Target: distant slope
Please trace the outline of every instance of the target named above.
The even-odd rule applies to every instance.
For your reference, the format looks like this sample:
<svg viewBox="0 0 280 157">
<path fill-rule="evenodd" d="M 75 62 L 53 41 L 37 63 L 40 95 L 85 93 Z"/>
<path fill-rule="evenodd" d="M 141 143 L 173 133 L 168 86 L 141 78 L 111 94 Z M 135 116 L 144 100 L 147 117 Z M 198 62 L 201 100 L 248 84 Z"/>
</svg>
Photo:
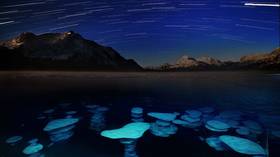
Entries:
<svg viewBox="0 0 280 157">
<path fill-rule="evenodd" d="M 5 69 L 13 68 L 18 69 L 81 69 L 104 70 L 141 70 L 142 68 L 133 60 L 128 60 L 122 57 L 120 54 L 110 47 L 105 47 L 98 44 L 93 41 L 87 40 L 78 34 L 73 32 L 66 32 L 64 33 L 49 33 L 40 35 L 36 35 L 32 33 L 23 33 L 16 37 L 12 39 L 5 41 L 0 41 L 0 68 Z"/>
<path fill-rule="evenodd" d="M 280 48 L 277 48 L 270 53 L 260 54 L 250 55 L 244 56 L 240 58 L 240 61 L 236 62 L 228 61 L 224 62 L 217 59 L 215 59 L 211 57 L 201 57 L 196 59 L 196 58 L 189 57 L 185 55 L 179 58 L 175 63 L 175 64 L 166 63 L 162 65 L 157 68 L 154 68 L 154 70 L 171 71 L 182 71 L 209 70 L 280 70 Z"/>
<path fill-rule="evenodd" d="M 251 68 L 262 69 L 280 69 L 280 48 L 278 48 L 269 53 L 261 54 L 257 54 L 244 56 L 240 58 L 240 63 L 245 66 L 247 66 Z"/>
</svg>

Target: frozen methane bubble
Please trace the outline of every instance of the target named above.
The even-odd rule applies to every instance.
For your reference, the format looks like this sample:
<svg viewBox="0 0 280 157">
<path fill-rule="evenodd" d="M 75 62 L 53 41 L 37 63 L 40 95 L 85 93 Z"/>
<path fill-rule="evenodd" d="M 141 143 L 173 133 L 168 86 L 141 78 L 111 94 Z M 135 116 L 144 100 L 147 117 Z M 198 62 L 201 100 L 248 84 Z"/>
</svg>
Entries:
<svg viewBox="0 0 280 157">
<path fill-rule="evenodd" d="M 183 120 L 177 119 L 176 119 L 172 121 L 173 123 L 179 125 L 184 126 L 184 127 L 188 125 L 189 123 Z"/>
<path fill-rule="evenodd" d="M 200 117 L 192 117 L 188 115 L 184 114 L 186 115 L 182 115 L 180 118 L 188 124 L 184 126 L 187 126 L 185 127 L 194 128 L 199 127 L 201 125 L 201 121 Z"/>
<path fill-rule="evenodd" d="M 240 134 L 238 135 L 242 135 L 246 136 L 250 135 L 250 130 L 246 127 L 242 126 L 236 129 L 236 133 Z"/>
<path fill-rule="evenodd" d="M 27 142 L 30 144 L 34 144 L 38 142 L 39 140 L 36 138 L 32 139 Z"/>
<path fill-rule="evenodd" d="M 223 135 L 219 137 L 220 140 L 229 147 L 233 150 L 239 153 L 249 155 L 266 155 L 266 151 L 258 144 L 250 140 L 243 138 L 227 135 Z"/>
<path fill-rule="evenodd" d="M 69 111 L 65 112 L 66 114 L 66 118 L 73 118 L 74 115 L 77 114 L 77 111 Z"/>
<path fill-rule="evenodd" d="M 45 126 L 43 130 L 47 132 L 48 132 L 49 135 L 52 142 L 57 142 L 69 139 L 74 133 L 73 134 L 73 129 L 75 126 L 75 124 L 80 120 L 77 118 L 66 118 L 62 119 L 56 119 L 51 121 Z"/>
<path fill-rule="evenodd" d="M 209 138 L 205 138 L 207 139 L 205 140 L 208 145 L 218 151 L 222 151 L 226 149 L 223 147 L 223 144 L 219 138 L 220 137 L 207 137 Z"/>
<path fill-rule="evenodd" d="M 138 139 L 143 136 L 144 133 L 150 128 L 150 124 L 149 123 L 141 122 L 134 122 L 126 125 L 121 128 L 112 130 L 106 130 L 101 132 L 101 136 L 112 139 L 119 139 L 122 144 L 123 144 L 125 148 L 124 157 L 138 157 L 138 156 L 135 149 L 136 149 L 136 145 L 137 139 Z"/>
<path fill-rule="evenodd" d="M 151 117 L 155 117 L 153 118 L 159 119 L 165 121 L 170 121 L 168 122 L 175 120 L 177 115 L 179 114 L 175 113 L 163 113 L 155 112 L 151 112 L 147 114 Z"/>
<path fill-rule="evenodd" d="M 150 124 L 149 123 L 141 122 L 134 122 L 126 125 L 121 128 L 112 130 L 106 130 L 101 132 L 101 135 L 108 138 L 115 139 L 137 139 L 143 136 L 144 133 L 150 128 Z"/>
<path fill-rule="evenodd" d="M 218 120 L 209 120 L 211 121 L 207 121 L 205 127 L 210 130 L 216 132 L 224 132 L 228 131 L 228 130 L 230 127 L 228 124 Z"/>
<path fill-rule="evenodd" d="M 133 107 L 131 110 L 131 117 L 133 122 L 143 122 L 144 121 L 143 116 L 143 108 L 139 107 Z"/>
<path fill-rule="evenodd" d="M 38 143 L 34 143 L 32 144 L 31 144 L 24 148 L 24 150 L 22 152 L 27 155 L 32 155 L 37 153 L 43 149 L 43 145 Z"/>
<path fill-rule="evenodd" d="M 7 139 L 6 138 L 6 143 L 12 145 L 14 145 L 23 139 L 23 137 L 21 136 L 13 136 L 11 137 Z"/>
<path fill-rule="evenodd" d="M 90 121 L 90 129 L 94 130 L 99 132 L 105 128 L 106 121 L 105 116 L 106 112 L 110 109 L 109 108 L 97 105 L 87 105 L 86 108 L 87 108 L 89 113 L 91 114 Z"/>
<path fill-rule="evenodd" d="M 193 118 L 199 118 L 202 114 L 200 111 L 196 110 L 187 110 L 186 109 L 185 114 Z"/>
<path fill-rule="evenodd" d="M 152 117 L 157 119 L 153 124 L 152 122 L 151 127 L 150 129 L 152 134 L 154 134 L 156 136 L 164 137 L 168 137 L 176 133 L 178 129 L 176 125 L 172 124 L 171 122 L 175 120 L 178 114 L 176 113 L 164 113 L 152 112 L 147 114 Z"/>
</svg>

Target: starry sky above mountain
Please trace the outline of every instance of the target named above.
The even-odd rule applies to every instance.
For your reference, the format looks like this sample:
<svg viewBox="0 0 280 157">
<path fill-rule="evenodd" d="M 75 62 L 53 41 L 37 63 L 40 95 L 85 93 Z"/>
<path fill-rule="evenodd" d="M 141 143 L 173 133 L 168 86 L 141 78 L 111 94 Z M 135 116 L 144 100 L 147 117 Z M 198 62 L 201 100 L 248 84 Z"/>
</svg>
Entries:
<svg viewBox="0 0 280 157">
<path fill-rule="evenodd" d="M 241 56 L 247 54 L 261 52 L 268 52 L 279 46 L 279 17 L 280 9 L 278 0 L 171 0 L 86 0 L 82 1 L 58 0 L 39 0 L 35 1 L 17 0 L 2 0 L 0 3 L 0 39 L 7 39 L 16 36 L 22 32 L 32 32 L 38 34 L 50 32 L 65 32 L 71 30 L 80 34 L 85 38 L 95 41 L 103 45 L 110 46 L 118 51 L 127 58 L 132 58 L 138 61 L 142 65 L 146 66 L 160 64 L 166 62 L 171 62 L 183 55 L 188 55 L 193 57 L 206 56 L 210 56 L 224 60 L 232 60 L 237 59 Z"/>
</svg>

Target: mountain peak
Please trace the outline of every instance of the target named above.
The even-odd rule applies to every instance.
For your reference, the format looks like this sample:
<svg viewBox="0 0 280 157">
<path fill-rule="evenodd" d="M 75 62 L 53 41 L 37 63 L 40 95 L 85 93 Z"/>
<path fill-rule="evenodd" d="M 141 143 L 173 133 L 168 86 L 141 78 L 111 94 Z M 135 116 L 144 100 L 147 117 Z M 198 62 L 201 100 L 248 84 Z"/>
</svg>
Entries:
<svg viewBox="0 0 280 157">
<path fill-rule="evenodd" d="M 85 39 L 79 34 L 72 31 L 67 32 L 57 33 L 47 33 L 38 35 L 28 32 L 22 33 L 18 36 L 12 39 L 6 41 L 0 42 L 0 47 L 8 49 L 7 56 L 13 52 L 24 58 L 28 60 L 23 62 L 31 65 L 32 64 L 38 64 L 36 63 L 45 64 L 50 67 L 54 64 L 59 63 L 59 66 L 74 67 L 86 67 L 94 69 L 117 69 L 122 70 L 126 69 L 135 70 L 143 69 L 135 62 L 133 62 L 124 58 L 116 51 L 112 48 L 103 46 L 96 43 L 96 42 Z M 18 64 L 23 61 L 18 61 L 17 65 Z M 2 55 L 6 53 L 3 52 Z M 45 62 L 47 63 L 40 63 Z"/>
<path fill-rule="evenodd" d="M 221 61 L 208 56 L 205 56 L 197 58 L 197 62 L 198 61 L 211 65 L 220 65 L 223 63 Z"/>
</svg>

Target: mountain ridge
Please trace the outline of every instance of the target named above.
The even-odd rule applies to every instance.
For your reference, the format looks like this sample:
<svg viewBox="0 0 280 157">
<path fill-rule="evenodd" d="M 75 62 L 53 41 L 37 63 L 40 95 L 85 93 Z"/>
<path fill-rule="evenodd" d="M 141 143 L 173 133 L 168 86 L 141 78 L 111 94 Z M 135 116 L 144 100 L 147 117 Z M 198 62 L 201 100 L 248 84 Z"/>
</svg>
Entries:
<svg viewBox="0 0 280 157">
<path fill-rule="evenodd" d="M 109 70 L 142 70 L 142 67 L 135 62 L 134 60 L 130 59 L 126 59 L 120 55 L 117 51 L 110 47 L 106 47 L 98 44 L 96 42 L 85 39 L 80 35 L 71 31 L 70 32 L 58 33 L 49 33 L 38 35 L 28 32 L 22 33 L 18 36 L 9 40 L 3 41 L 0 42 L 0 46 L 1 52 L 0 54 L 2 59 L 0 63 L 2 67 L 11 68 L 39 68 L 39 69 L 43 67 L 47 69 L 64 68 L 84 69 Z M 18 62 L 20 63 L 16 63 L 15 60 Z"/>
<path fill-rule="evenodd" d="M 239 61 L 223 61 L 210 57 L 206 56 L 197 58 L 193 58 L 186 55 L 184 55 L 178 59 L 177 60 L 174 64 L 166 63 L 157 67 L 152 69 L 166 71 L 183 71 L 204 70 L 280 70 L 280 48 L 275 48 L 271 53 L 255 54 L 242 56 Z"/>
</svg>

